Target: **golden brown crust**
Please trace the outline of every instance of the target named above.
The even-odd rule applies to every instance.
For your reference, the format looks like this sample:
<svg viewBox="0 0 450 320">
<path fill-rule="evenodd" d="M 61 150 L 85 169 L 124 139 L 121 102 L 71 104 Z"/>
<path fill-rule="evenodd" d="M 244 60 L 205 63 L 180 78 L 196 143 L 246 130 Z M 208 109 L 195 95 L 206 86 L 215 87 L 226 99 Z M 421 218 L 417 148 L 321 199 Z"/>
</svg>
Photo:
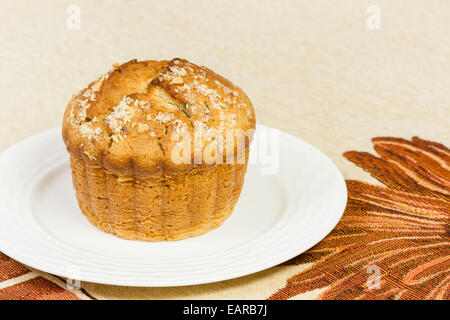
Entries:
<svg viewBox="0 0 450 320">
<path fill-rule="evenodd" d="M 203 154 L 217 139 L 212 139 L 207 135 L 209 129 L 215 130 L 225 140 L 227 128 L 244 133 L 233 141 L 232 148 L 227 148 L 223 154 L 223 159 L 236 158 L 244 151 L 248 149 L 255 123 L 255 117 L 252 104 L 243 91 L 227 80 L 204 67 L 200 67 L 182 59 L 174 59 L 170 61 L 130 61 L 117 67 L 95 81 L 72 98 L 66 110 L 63 125 L 63 137 L 67 147 L 72 156 L 117 175 L 145 179 L 168 175 L 179 175 L 197 169 L 203 169 L 216 165 L 202 161 L 194 161 L 196 156 Z M 201 140 L 201 151 L 196 155 L 193 140 L 190 155 L 191 161 L 185 164 L 173 159 L 173 155 L 184 134 L 194 135 L 194 130 L 199 123 L 204 128 Z M 243 146 L 235 142 L 248 135 Z"/>
</svg>

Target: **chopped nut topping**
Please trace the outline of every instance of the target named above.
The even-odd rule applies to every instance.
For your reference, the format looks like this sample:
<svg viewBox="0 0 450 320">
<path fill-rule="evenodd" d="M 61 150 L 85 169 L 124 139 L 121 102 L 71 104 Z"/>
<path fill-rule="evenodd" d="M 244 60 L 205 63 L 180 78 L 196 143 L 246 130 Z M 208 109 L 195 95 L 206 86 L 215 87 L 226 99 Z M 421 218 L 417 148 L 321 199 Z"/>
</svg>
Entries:
<svg viewBox="0 0 450 320">
<path fill-rule="evenodd" d="M 134 99 L 134 103 L 133 103 L 135 107 L 139 107 L 143 109 L 148 110 L 152 107 L 151 106 L 149 102 L 136 99 L 135 101 Z"/>
<path fill-rule="evenodd" d="M 171 84 L 183 84 L 184 82 L 183 78 L 178 76 L 177 77 L 173 77 L 170 81 Z"/>
<path fill-rule="evenodd" d="M 96 93 L 98 93 L 104 81 L 109 78 L 109 73 L 106 73 L 98 78 L 90 87 L 85 90 L 83 94 L 79 93 L 71 107 L 70 116 L 70 121 L 71 125 L 75 127 L 75 126 L 79 125 L 87 119 L 87 111 L 91 106 L 90 101 L 96 101 Z M 75 108 L 79 108 L 77 116 L 75 114 Z"/>
<path fill-rule="evenodd" d="M 183 68 L 176 66 L 170 66 L 169 69 L 173 74 L 173 75 L 178 76 L 186 76 L 187 74 L 186 70 Z"/>
<path fill-rule="evenodd" d="M 170 62 L 168 67 L 156 75 L 147 69 L 149 64 L 144 63 L 146 70 L 153 77 L 148 79 L 149 85 L 146 91 L 144 84 L 135 91 L 133 86 L 120 88 L 127 94 L 114 106 L 108 103 L 108 99 L 98 99 L 103 95 L 107 95 L 109 90 L 113 90 L 115 85 L 121 87 L 121 80 L 109 86 L 103 85 L 104 81 L 113 74 L 112 71 L 100 77 L 87 88 L 74 97 L 69 108 L 69 121 L 83 138 L 86 144 L 103 147 L 105 141 L 98 138 L 105 136 L 105 140 L 109 135 L 110 142 L 126 141 L 127 135 L 138 132 L 143 134 L 142 138 L 159 142 L 163 154 L 166 147 L 164 135 L 170 134 L 174 137 L 181 136 L 195 128 L 195 123 L 200 122 L 203 129 L 202 137 L 211 139 L 213 129 L 222 136 L 227 128 L 235 128 L 238 124 L 247 125 L 246 121 L 253 118 L 253 111 L 246 101 L 245 95 L 241 93 L 240 89 L 212 73 L 206 67 L 200 67 L 180 59 L 175 59 Z M 117 70 L 121 66 L 116 63 L 112 67 Z M 96 157 L 83 152 L 92 160 Z M 115 74 L 119 79 L 122 75 Z M 110 97 L 116 97 L 114 92 Z M 141 100 L 130 97 L 139 97 Z M 85 148 L 80 146 L 80 151 Z"/>
<path fill-rule="evenodd" d="M 137 129 L 139 133 L 145 132 L 149 130 L 149 125 L 147 124 L 139 123 Z"/>
<path fill-rule="evenodd" d="M 106 117 L 105 121 L 109 127 L 115 135 L 112 136 L 113 141 L 116 142 L 115 137 L 122 141 L 124 133 L 124 125 L 129 122 L 130 122 L 134 115 L 134 109 L 130 106 L 134 100 L 127 96 L 124 96 L 117 106 L 114 107 L 112 112 Z"/>
<path fill-rule="evenodd" d="M 175 137 L 173 138 L 177 139 L 181 136 L 187 132 L 187 124 L 182 121 L 178 119 L 174 121 L 173 120 L 174 128 L 174 133 Z"/>
<path fill-rule="evenodd" d="M 90 140 L 96 137 L 97 136 L 101 135 L 102 131 L 100 127 L 95 128 L 94 129 L 93 124 L 92 122 L 88 122 L 81 125 L 80 124 L 79 130 L 82 136 Z"/>
<path fill-rule="evenodd" d="M 86 151 L 83 151 L 84 154 L 91 160 L 97 160 L 97 158 L 93 155 Z"/>
<path fill-rule="evenodd" d="M 166 123 L 170 121 L 174 118 L 174 114 L 172 113 L 164 112 L 160 112 L 156 115 L 155 119 L 159 121 L 161 123 Z"/>
</svg>

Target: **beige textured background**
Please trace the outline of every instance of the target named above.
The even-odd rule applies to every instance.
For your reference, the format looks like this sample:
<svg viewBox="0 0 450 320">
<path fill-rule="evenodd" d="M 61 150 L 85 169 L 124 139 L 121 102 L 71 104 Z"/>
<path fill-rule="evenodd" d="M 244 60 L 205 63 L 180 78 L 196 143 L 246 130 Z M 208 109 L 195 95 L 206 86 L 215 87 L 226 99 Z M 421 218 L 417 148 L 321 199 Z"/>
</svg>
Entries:
<svg viewBox="0 0 450 320">
<path fill-rule="evenodd" d="M 409 138 L 415 135 L 450 145 L 450 1 L 442 0 L 264 1 L 197 0 L 193 1 L 80 1 L 76 0 L 16 1 L 1 0 L 0 23 L 0 96 L 0 151 L 27 137 L 60 124 L 65 106 L 72 94 L 109 69 L 113 63 L 133 59 L 157 59 L 181 57 L 206 66 L 227 77 L 243 88 L 254 102 L 259 122 L 301 137 L 322 150 L 336 162 L 346 178 L 372 180 L 340 155 L 347 150 L 371 150 L 370 139 L 375 136 L 395 136 Z M 285 284 L 286 279 L 307 266 L 292 267 L 278 267 L 243 278 L 214 284 L 179 288 L 127 288 L 84 284 L 89 291 L 99 298 L 185 298 L 264 299 Z M 366 28 L 367 8 L 371 3 L 381 7 L 381 30 L 370 30 Z M 76 3 L 81 9 L 81 30 L 66 29 L 67 6 Z M 313 292 L 300 298 L 313 298 L 318 292 Z"/>
</svg>

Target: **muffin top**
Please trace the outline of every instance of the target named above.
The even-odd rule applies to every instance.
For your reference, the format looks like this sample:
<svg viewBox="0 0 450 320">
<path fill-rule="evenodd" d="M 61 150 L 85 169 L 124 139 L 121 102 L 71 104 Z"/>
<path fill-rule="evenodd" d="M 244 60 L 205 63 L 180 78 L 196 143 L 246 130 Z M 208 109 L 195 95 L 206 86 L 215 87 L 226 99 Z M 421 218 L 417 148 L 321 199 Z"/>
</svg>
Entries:
<svg viewBox="0 0 450 320">
<path fill-rule="evenodd" d="M 170 61 L 141 61 L 133 60 L 121 65 L 114 65 L 114 69 L 99 78 L 72 98 L 65 112 L 63 124 L 63 139 L 72 156 L 82 158 L 91 165 L 101 167 L 119 176 L 144 179 L 156 176 L 182 174 L 197 168 L 203 168 L 220 163 L 236 163 L 242 156 L 247 154 L 255 126 L 255 116 L 252 104 L 244 92 L 229 81 L 205 67 L 199 66 L 182 59 L 177 58 Z"/>
</svg>

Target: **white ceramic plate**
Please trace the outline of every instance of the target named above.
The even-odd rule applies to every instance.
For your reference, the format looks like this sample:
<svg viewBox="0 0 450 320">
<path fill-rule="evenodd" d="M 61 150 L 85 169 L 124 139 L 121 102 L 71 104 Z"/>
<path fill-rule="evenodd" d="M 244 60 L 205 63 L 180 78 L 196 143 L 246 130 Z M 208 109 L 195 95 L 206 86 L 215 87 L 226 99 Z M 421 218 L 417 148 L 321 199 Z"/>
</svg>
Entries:
<svg viewBox="0 0 450 320">
<path fill-rule="evenodd" d="M 262 176 L 261 171 L 270 171 L 267 164 L 250 164 L 242 195 L 234 212 L 222 226 L 202 236 L 175 242 L 154 243 L 124 240 L 102 232 L 90 224 L 80 211 L 76 202 L 71 180 L 68 155 L 61 138 L 60 129 L 54 129 L 30 138 L 8 149 L 0 155 L 0 251 L 21 262 L 37 269 L 68 278 L 104 284 L 136 286 L 177 286 L 207 283 L 239 277 L 263 270 L 281 263 L 309 249 L 325 237 L 335 226 L 340 219 L 346 205 L 347 193 L 344 179 L 334 164 L 323 153 L 296 137 L 279 131 L 279 169 L 276 174 Z M 253 160 L 259 153 L 263 154 L 261 142 L 270 128 L 258 126 L 257 139 L 252 150 Z"/>
</svg>

